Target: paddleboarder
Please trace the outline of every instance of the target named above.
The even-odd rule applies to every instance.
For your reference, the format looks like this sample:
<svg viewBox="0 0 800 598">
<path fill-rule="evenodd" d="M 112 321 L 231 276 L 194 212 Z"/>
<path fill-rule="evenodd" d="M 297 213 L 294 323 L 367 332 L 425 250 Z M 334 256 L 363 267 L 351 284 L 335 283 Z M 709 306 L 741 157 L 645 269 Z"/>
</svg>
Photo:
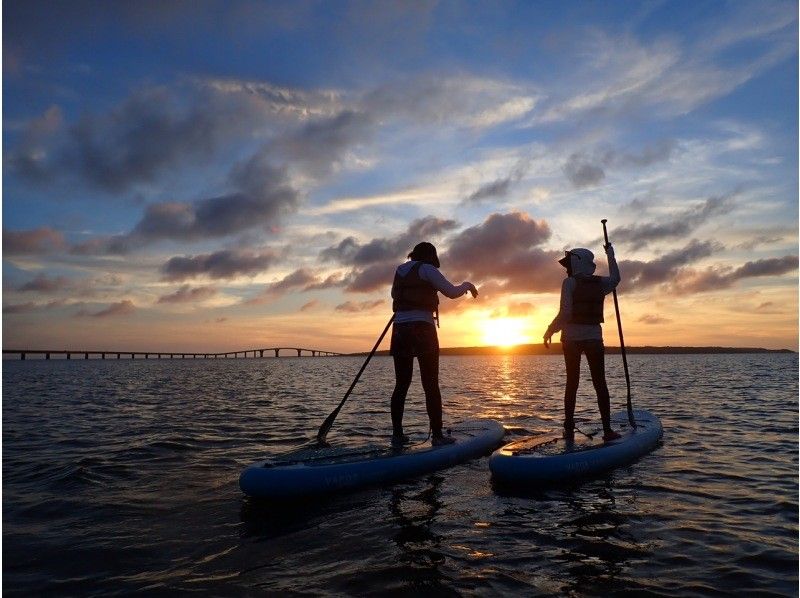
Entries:
<svg viewBox="0 0 800 598">
<path fill-rule="evenodd" d="M 566 268 L 567 276 L 561 285 L 560 310 L 544 334 L 544 347 L 549 347 L 552 335 L 560 330 L 567 377 L 564 398 L 564 437 L 568 440 L 574 439 L 574 414 L 577 391 L 579 385 L 581 354 L 585 354 L 589 365 L 592 380 L 596 393 L 604 432 L 603 440 L 608 441 L 620 438 L 619 434 L 610 427 L 610 398 L 605 376 L 604 349 L 602 330 L 604 296 L 615 290 L 621 279 L 612 244 L 608 243 L 604 247 L 608 260 L 609 276 L 603 277 L 594 275 L 596 267 L 593 252 L 584 248 L 578 248 L 567 251 L 559 263 Z"/>
<path fill-rule="evenodd" d="M 391 291 L 394 315 L 390 352 L 393 357 L 396 381 L 391 400 L 392 444 L 398 446 L 408 442 L 410 438 L 404 434 L 402 424 L 405 400 L 412 378 L 414 357 L 417 356 L 434 446 L 454 443 L 454 439 L 442 434 L 442 405 L 438 379 L 439 361 L 439 348 L 437 332 L 438 320 L 438 292 L 452 299 L 458 298 L 469 292 L 475 298 L 478 294 L 475 285 L 468 281 L 455 286 L 446 279 L 439 270 L 440 264 L 435 247 L 430 242 L 420 242 L 408 255 L 409 260 L 397 267 Z"/>
</svg>

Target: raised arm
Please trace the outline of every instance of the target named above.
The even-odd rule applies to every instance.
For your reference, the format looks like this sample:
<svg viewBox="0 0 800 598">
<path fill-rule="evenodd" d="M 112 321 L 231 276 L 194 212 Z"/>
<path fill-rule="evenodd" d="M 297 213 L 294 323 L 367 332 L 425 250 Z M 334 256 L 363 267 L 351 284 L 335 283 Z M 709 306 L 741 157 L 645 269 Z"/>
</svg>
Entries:
<svg viewBox="0 0 800 598">
<path fill-rule="evenodd" d="M 603 289 L 606 294 L 610 293 L 617 287 L 621 280 L 621 277 L 619 269 L 615 256 L 613 247 L 610 243 L 604 246 L 607 257 L 609 269 L 609 277 L 603 277 Z"/>
<path fill-rule="evenodd" d="M 444 277 L 438 269 L 431 265 L 427 264 L 423 264 L 419 269 L 420 278 L 428 282 L 438 291 L 447 297 L 453 299 L 457 298 L 469 292 L 471 293 L 473 297 L 477 296 L 478 292 L 475 286 L 470 282 L 463 282 L 459 285 L 454 285 Z"/>
</svg>

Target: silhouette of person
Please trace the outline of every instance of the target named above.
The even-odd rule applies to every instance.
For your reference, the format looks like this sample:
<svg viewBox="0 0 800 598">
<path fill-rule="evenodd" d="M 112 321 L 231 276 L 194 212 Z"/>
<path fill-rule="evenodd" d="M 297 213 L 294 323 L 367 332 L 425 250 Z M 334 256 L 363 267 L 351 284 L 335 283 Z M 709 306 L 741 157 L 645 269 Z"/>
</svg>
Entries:
<svg viewBox="0 0 800 598">
<path fill-rule="evenodd" d="M 440 264 L 435 247 L 429 242 L 420 242 L 408 256 L 409 260 L 396 269 L 391 294 L 393 301 L 394 320 L 391 339 L 390 352 L 393 358 L 396 382 L 391 399 L 392 444 L 399 447 L 410 439 L 404 433 L 402 424 L 405 400 L 412 378 L 414 356 L 418 360 L 422 384 L 426 399 L 426 407 L 431 429 L 433 445 L 451 444 L 456 440 L 442 434 L 442 405 L 438 379 L 439 363 L 439 348 L 437 332 L 438 318 L 438 291 L 453 300 L 469 292 L 474 298 L 479 294 L 472 282 L 463 282 L 457 286 L 448 281 L 438 269 Z"/>
<path fill-rule="evenodd" d="M 621 436 L 610 427 L 610 398 L 605 376 L 604 349 L 602 330 L 604 297 L 616 288 L 621 279 L 612 244 L 606 244 L 604 248 L 607 256 L 610 276 L 605 277 L 595 276 L 594 254 L 584 247 L 567 251 L 559 263 L 567 269 L 567 276 L 562 284 L 559 311 L 544 334 L 544 347 L 549 347 L 552 335 L 561 329 L 561 340 L 566 369 L 566 383 L 564 399 L 564 437 L 568 440 L 574 439 L 574 412 L 580 373 L 581 354 L 585 353 L 589 365 L 592 381 L 595 389 L 603 427 L 605 441 L 615 440 Z"/>
</svg>

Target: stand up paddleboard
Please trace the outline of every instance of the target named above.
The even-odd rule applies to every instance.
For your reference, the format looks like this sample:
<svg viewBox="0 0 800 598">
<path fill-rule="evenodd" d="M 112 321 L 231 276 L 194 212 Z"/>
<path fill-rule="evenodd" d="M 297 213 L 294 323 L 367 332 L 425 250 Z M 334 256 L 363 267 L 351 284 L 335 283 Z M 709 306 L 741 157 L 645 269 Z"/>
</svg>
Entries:
<svg viewBox="0 0 800 598">
<path fill-rule="evenodd" d="M 658 418 L 647 410 L 633 410 L 636 428 L 629 426 L 627 412 L 614 413 L 611 419 L 613 428 L 623 436 L 619 439 L 605 443 L 601 438 L 590 439 L 576 434 L 575 441 L 566 441 L 560 433 L 546 434 L 520 440 L 504 446 L 494 452 L 490 458 L 489 463 L 493 478 L 499 482 L 511 485 L 526 485 L 565 482 L 598 474 L 630 462 L 652 451 L 657 445 L 662 435 L 662 425 Z"/>
<path fill-rule="evenodd" d="M 272 499 L 286 499 L 357 488 L 409 478 L 452 466 L 488 453 L 502 443 L 504 427 L 494 420 L 483 419 L 467 421 L 451 427 L 445 431 L 457 441 L 453 444 L 432 447 L 430 442 L 407 445 L 400 449 L 391 448 L 388 438 L 386 444 L 334 449 L 307 449 L 283 455 L 253 464 L 242 472 L 239 482 L 241 490 L 249 496 Z"/>
</svg>

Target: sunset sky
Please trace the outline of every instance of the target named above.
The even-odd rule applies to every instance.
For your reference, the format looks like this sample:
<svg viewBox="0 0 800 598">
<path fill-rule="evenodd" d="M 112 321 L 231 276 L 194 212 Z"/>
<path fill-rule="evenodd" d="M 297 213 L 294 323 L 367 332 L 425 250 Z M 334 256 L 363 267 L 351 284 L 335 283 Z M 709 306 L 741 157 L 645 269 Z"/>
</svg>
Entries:
<svg viewBox="0 0 800 598">
<path fill-rule="evenodd" d="M 456 284 L 468 279 L 480 288 L 479 298 L 442 299 L 440 341 L 444 347 L 539 341 L 557 310 L 563 270 L 556 261 L 567 247 L 586 246 L 598 256 L 598 273 L 606 273 L 600 220 L 606 217 L 623 278 L 619 296 L 627 345 L 710 345 L 798 349 L 798 9 L 795 1 L 437 2 L 80 1 L 58 2 L 7 0 L 3 4 L 3 338 L 4 348 L 183 351 L 226 351 L 275 346 L 299 346 L 335 351 L 369 351 L 391 314 L 389 292 L 394 269 L 419 240 L 437 244 L 445 276 Z M 618 344 L 611 299 L 606 302 L 606 343 Z"/>
</svg>

